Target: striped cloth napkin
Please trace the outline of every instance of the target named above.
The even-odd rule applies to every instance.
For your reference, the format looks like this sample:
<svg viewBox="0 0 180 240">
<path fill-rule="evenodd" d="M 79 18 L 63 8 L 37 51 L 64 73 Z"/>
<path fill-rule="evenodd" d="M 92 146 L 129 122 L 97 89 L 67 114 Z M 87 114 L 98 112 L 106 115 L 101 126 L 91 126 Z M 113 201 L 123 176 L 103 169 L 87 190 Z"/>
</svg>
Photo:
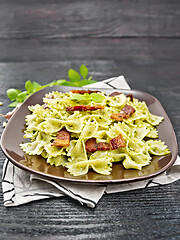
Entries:
<svg viewBox="0 0 180 240">
<path fill-rule="evenodd" d="M 109 194 L 111 193 L 120 192 L 160 185 L 167 184 L 171 183 L 180 179 L 180 158 L 178 157 L 176 161 L 172 167 L 167 171 L 157 176 L 152 179 L 124 184 L 90 185 L 82 184 L 78 183 L 78 184 L 66 181 L 50 180 L 48 178 L 25 171 L 15 166 L 6 158 L 3 167 L 2 185 L 4 201 L 5 207 L 16 206 L 23 204 L 33 201 L 55 197 L 61 197 L 66 195 L 78 201 L 82 204 L 85 204 L 89 207 L 94 208 L 98 202 L 105 193 Z M 96 88 L 131 89 L 123 76 L 119 76 L 89 85 L 88 88 Z"/>
</svg>

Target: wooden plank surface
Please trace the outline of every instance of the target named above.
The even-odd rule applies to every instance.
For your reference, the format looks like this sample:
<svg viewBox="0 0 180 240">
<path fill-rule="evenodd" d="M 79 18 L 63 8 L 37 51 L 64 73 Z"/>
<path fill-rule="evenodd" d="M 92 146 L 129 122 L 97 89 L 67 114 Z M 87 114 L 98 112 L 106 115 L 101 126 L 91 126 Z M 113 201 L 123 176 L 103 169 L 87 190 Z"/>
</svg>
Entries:
<svg viewBox="0 0 180 240">
<path fill-rule="evenodd" d="M 1 208 L 1 214 L 2 218 L 1 225 L 2 239 L 33 239 L 69 239 L 94 239 L 141 239 L 178 239 L 179 229 L 179 220 L 177 217 L 178 206 L 177 201 L 178 196 L 177 192 L 179 188 L 177 182 L 176 184 L 160 187 L 148 189 L 144 192 L 140 190 L 127 193 L 107 195 L 100 201 L 96 209 L 90 209 L 84 206 L 79 206 L 79 203 L 67 198 L 49 200 L 31 203 L 23 206 L 7 209 Z"/>
<path fill-rule="evenodd" d="M 63 0 L 59 1 L 55 0 L 47 0 L 39 1 L 33 0 L 29 1 L 25 0 L 0 0 L 0 38 L 6 39 L 13 38 L 23 39 L 26 38 L 49 38 L 94 37 L 133 37 L 151 36 L 158 37 L 180 37 L 179 20 L 180 10 L 179 5 L 179 1 L 169 0 L 125 0 L 114 0 L 110 1 L 106 0 L 100 1 L 93 0 L 89 1 L 85 0 L 74 1 L 70 0 Z"/>
<path fill-rule="evenodd" d="M 141 90 L 150 93 L 159 99 L 171 119 L 179 143 L 180 141 L 180 127 L 179 123 L 180 113 L 180 30 L 180 2 L 172 0 L 116 1 L 98 1 L 46 0 L 32 1 L 22 0 L 0 0 L 0 101 L 4 103 L 0 108 L 0 113 L 5 113 L 9 110 L 7 106 L 9 102 L 6 96 L 6 90 L 11 87 L 23 89 L 25 81 L 29 79 L 37 81 L 42 84 L 61 78 L 67 78 L 67 72 L 69 68 L 78 69 L 81 64 L 85 64 L 89 70 L 89 74 L 99 81 L 106 78 L 123 74 L 132 88 Z M 21 206 L 6 209 L 3 204 L 2 188 L 0 186 L 0 240 L 33 239 L 53 240 L 60 239 L 120 239 L 124 240 L 141 239 L 180 239 L 180 227 L 179 181 L 168 185 L 121 193 L 104 195 L 95 209 L 90 209 L 67 197 L 50 199 L 31 203 Z M 3 154 L 0 150 L 0 173 L 1 175 L 4 158 Z M 1 118 L 0 127 L 0 134 L 3 130 Z"/>
</svg>

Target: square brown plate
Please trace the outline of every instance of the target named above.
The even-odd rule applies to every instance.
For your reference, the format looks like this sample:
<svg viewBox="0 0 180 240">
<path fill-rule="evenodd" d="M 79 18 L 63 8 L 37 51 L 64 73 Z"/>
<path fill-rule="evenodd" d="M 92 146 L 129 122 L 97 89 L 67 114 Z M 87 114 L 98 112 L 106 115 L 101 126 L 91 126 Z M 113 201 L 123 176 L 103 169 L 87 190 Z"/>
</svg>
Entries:
<svg viewBox="0 0 180 240">
<path fill-rule="evenodd" d="M 74 177 L 68 173 L 64 167 L 56 167 L 46 163 L 46 162 L 41 156 L 25 156 L 23 151 L 20 149 L 19 144 L 23 142 L 28 141 L 23 138 L 25 126 L 25 116 L 29 114 L 28 105 L 42 104 L 44 100 L 42 100 L 46 93 L 53 91 L 57 91 L 66 92 L 74 88 L 71 87 L 55 86 L 45 88 L 31 95 L 21 106 L 11 118 L 3 132 L 1 139 L 1 148 L 8 159 L 17 166 L 25 170 L 51 178 L 61 180 L 89 183 L 108 183 L 136 181 L 150 178 L 159 174 L 170 168 L 176 159 L 178 150 L 175 134 L 171 123 L 164 109 L 158 100 L 149 94 L 139 91 L 134 90 L 108 89 L 97 89 L 103 91 L 109 94 L 114 91 L 118 91 L 127 94 L 132 93 L 134 97 L 141 101 L 145 101 L 151 113 L 160 116 L 164 116 L 164 121 L 158 126 L 159 138 L 167 144 L 171 152 L 171 154 L 164 156 L 159 156 L 153 157 L 151 164 L 145 167 L 141 170 L 128 170 L 124 169 L 121 163 L 114 163 L 111 174 L 107 176 L 98 174 L 92 171 L 85 175 L 78 177 Z"/>
</svg>

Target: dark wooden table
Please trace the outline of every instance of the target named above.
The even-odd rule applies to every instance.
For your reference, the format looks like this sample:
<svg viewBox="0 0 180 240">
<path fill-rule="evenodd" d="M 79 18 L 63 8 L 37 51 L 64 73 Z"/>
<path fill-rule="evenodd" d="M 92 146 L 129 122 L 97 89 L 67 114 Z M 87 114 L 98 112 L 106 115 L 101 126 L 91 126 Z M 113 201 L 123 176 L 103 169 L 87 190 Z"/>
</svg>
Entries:
<svg viewBox="0 0 180 240">
<path fill-rule="evenodd" d="M 11 87 L 23 90 L 25 81 L 29 79 L 45 84 L 55 79 L 67 78 L 67 72 L 69 68 L 78 69 L 81 64 L 85 64 L 95 79 L 100 80 L 123 74 L 126 78 L 131 88 L 140 90 L 150 93 L 160 100 L 171 119 L 178 140 L 180 140 L 180 45 L 180 1 L 176 0 L 134 0 L 130 1 L 106 0 L 91 1 L 81 0 L 76 1 L 70 0 L 30 0 L 0 0 L 0 101 L 4 103 L 0 108 L 1 114 L 9 111 L 8 107 L 9 101 L 6 96 L 6 90 Z M 0 192 L 0 239 L 50 239 L 141 239 L 180 239 L 179 182 L 168 185 L 149 188 L 144 191 L 140 190 L 103 196 L 98 205 L 95 209 L 90 209 L 67 197 L 34 202 L 21 206 L 6 209 L 3 204 L 2 188 Z M 4 155 L 0 151 L 0 173 L 2 173 Z M 1 134 L 3 129 L 1 120 L 0 127 Z"/>
</svg>

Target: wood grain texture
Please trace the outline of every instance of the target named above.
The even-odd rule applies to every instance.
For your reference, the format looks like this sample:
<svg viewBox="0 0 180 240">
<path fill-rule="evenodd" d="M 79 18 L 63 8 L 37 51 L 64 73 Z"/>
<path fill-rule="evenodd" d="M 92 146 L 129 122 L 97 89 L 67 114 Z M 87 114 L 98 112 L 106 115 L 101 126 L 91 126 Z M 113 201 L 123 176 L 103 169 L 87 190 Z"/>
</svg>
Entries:
<svg viewBox="0 0 180 240">
<path fill-rule="evenodd" d="M 144 65 L 144 66 L 159 63 L 166 63 L 170 61 L 176 65 L 177 65 L 180 60 L 180 55 L 178 50 L 180 43 L 180 39 L 175 38 L 171 39 L 163 38 L 115 38 L 110 37 L 101 39 L 95 38 L 80 38 L 54 39 L 22 39 L 0 40 L 0 62 L 31 62 L 48 61 L 79 60 L 113 60 L 130 61 L 135 64 Z"/>
<path fill-rule="evenodd" d="M 41 239 L 65 239 L 65 237 L 69 237 L 69 239 L 177 239 L 179 231 L 178 209 L 179 205 L 177 202 L 179 186 L 176 182 L 175 184 L 161 187 L 150 188 L 145 191 L 140 190 L 119 194 L 106 195 L 99 203 L 96 209 L 89 209 L 68 198 L 54 199 L 31 203 L 24 206 L 9 209 L 1 208 L 1 214 L 2 218 L 1 227 L 2 225 L 1 231 L 6 232 L 6 239 L 17 239 L 16 236 L 20 237 L 20 239 L 26 238 Z"/>
<path fill-rule="evenodd" d="M 22 39 L 26 38 L 30 39 L 35 38 L 56 38 L 79 37 L 125 37 L 139 37 L 143 36 L 166 37 L 180 37 L 179 20 L 180 10 L 178 1 L 166 0 L 167 1 L 159 0 L 160 1 L 152 0 L 124 0 L 100 1 L 90 0 L 92 1 L 82 0 L 77 1 L 63 0 L 59 1 L 53 0 L 49 1 L 47 0 L 39 1 L 33 0 L 29 1 L 23 0 L 8 0 L 8 4 L 6 0 L 0 0 L 0 38 L 4 39 L 15 38 Z"/>
<path fill-rule="evenodd" d="M 77 1 L 67 0 L 58 1 L 54 0 L 49 1 L 45 0 L 0 0 L 0 101 L 4 103 L 0 108 L 0 113 L 5 113 L 10 110 L 7 106 L 9 102 L 6 96 L 6 90 L 11 87 L 23 90 L 25 81 L 29 79 L 37 81 L 42 84 L 61 78 L 67 78 L 67 72 L 69 68 L 78 69 L 81 64 L 88 66 L 89 72 L 96 80 L 100 80 L 123 74 L 132 88 L 150 93 L 160 100 L 171 120 L 179 143 L 180 141 L 180 126 L 179 122 L 180 114 L 180 29 L 179 25 L 180 19 L 180 2 L 176 0 L 120 0 Z M 180 187 L 178 182 L 167 185 L 121 193 L 104 195 L 95 209 L 90 209 L 67 197 L 50 199 L 31 203 L 17 207 L 7 208 L 3 206 L 2 189 L 0 185 L 0 240 L 35 239 L 41 240 L 72 239 L 116 239 L 129 240 L 156 239 L 175 240 L 180 238 L 180 210 L 179 197 Z M 0 173 L 1 175 L 4 158 L 2 151 L 0 151 Z M 0 118 L 0 135 L 3 130 L 2 124 L 4 120 Z"/>
</svg>

